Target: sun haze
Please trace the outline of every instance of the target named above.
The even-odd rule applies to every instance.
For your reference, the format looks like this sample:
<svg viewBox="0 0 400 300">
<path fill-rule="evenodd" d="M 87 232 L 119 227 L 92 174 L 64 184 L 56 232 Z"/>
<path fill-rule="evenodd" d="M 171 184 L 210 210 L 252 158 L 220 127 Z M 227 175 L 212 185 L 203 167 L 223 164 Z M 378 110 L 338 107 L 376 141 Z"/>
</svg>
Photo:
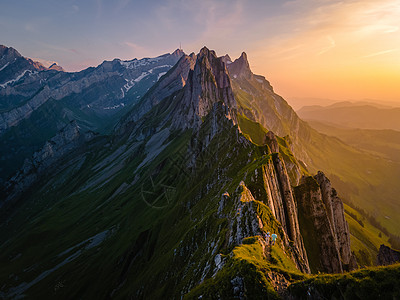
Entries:
<svg viewBox="0 0 400 300">
<path fill-rule="evenodd" d="M 180 1 L 176 0 L 143 2 L 124 0 L 110 2 L 99 0 L 81 2 L 77 1 L 63 1 L 58 3 L 48 0 L 38 2 L 24 1 L 3 1 L 0 5 L 0 29 L 2 33 L 0 43 L 15 48 L 24 55 L 46 61 L 57 61 L 66 71 L 77 71 L 113 58 L 129 59 L 158 55 L 175 50 L 181 44 L 186 53 L 195 52 L 205 45 L 222 55 L 229 53 L 233 59 L 246 50 L 253 71 L 269 79 L 277 92 L 286 97 L 309 97 L 339 99 L 374 99 L 400 102 L 400 32 L 399 28 L 400 12 L 400 2 L 396 0 L 376 0 L 332 1 L 308 0 L 278 1 L 274 0 L 252 1 Z"/>
</svg>

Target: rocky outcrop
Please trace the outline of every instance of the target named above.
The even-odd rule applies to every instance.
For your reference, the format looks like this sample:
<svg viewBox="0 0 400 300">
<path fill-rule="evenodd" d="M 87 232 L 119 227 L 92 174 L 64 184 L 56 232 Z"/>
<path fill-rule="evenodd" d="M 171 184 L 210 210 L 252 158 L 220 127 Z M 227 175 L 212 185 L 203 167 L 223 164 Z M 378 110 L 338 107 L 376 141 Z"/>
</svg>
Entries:
<svg viewBox="0 0 400 300">
<path fill-rule="evenodd" d="M 249 63 L 247 58 L 247 54 L 244 52 L 242 52 L 241 56 L 238 58 L 233 62 L 229 64 L 228 65 L 229 72 L 232 77 L 236 79 L 237 78 L 253 79 L 253 74 L 250 69 Z"/>
<path fill-rule="evenodd" d="M 277 174 L 280 190 L 285 211 L 286 223 L 285 225 L 286 231 L 290 239 L 293 240 L 303 258 L 303 259 L 307 261 L 307 257 L 305 251 L 302 238 L 299 227 L 297 209 L 292 190 L 289 177 L 283 159 L 276 153 L 273 157 L 274 166 Z"/>
<path fill-rule="evenodd" d="M 285 164 L 280 155 L 276 153 L 260 168 L 256 169 L 248 184 L 249 188 L 256 199 L 265 203 L 271 210 L 273 215 L 280 224 L 287 235 L 288 239 L 292 241 L 300 258 L 308 268 L 307 270 L 309 273 L 308 260 L 299 226 L 297 208 L 294 199 L 293 191 L 291 186 Z"/>
<path fill-rule="evenodd" d="M 379 265 L 383 266 L 398 263 L 400 262 L 400 251 L 398 251 L 394 250 L 387 246 L 383 244 L 379 247 L 379 251 L 377 257 L 377 265 Z"/>
<path fill-rule="evenodd" d="M 329 181 L 321 171 L 314 177 L 304 177 L 301 184 L 295 188 L 295 192 L 299 215 L 300 229 L 303 237 L 311 268 L 313 272 L 341 273 L 345 270 L 354 269 L 355 259 L 351 253 L 350 242 L 350 235 L 347 222 L 345 221 L 343 205 L 342 201 L 337 197 L 336 192 L 331 186 Z"/>
<path fill-rule="evenodd" d="M 72 121 L 58 133 L 58 134 L 48 141 L 40 151 L 35 152 L 31 159 L 26 159 L 21 170 L 8 181 L 5 186 L 5 192 L 6 196 L 5 201 L 0 202 L 0 206 L 8 202 L 16 199 L 26 190 L 36 182 L 45 171 L 68 153 L 76 149 L 84 143 L 92 139 L 96 135 L 91 132 L 82 133 L 77 125 L 76 121 Z"/>
<path fill-rule="evenodd" d="M 211 111 L 215 104 L 221 103 L 226 117 L 237 124 L 236 115 L 237 104 L 232 91 L 230 78 L 223 59 L 217 57 L 215 52 L 204 47 L 200 51 L 196 59 L 196 63 L 192 72 L 189 73 L 188 80 L 183 92 L 183 96 L 180 109 L 176 115 L 181 115 L 174 119 L 173 127 L 182 129 L 191 128 L 199 128 L 204 117 Z"/>
<path fill-rule="evenodd" d="M 220 206 L 219 211 L 223 212 L 224 205 L 226 205 L 228 201 L 233 201 L 234 205 L 233 214 L 234 212 L 234 217 L 229 220 L 231 221 L 230 228 L 231 235 L 230 233 L 228 244 L 231 245 L 237 245 L 242 243 L 244 238 L 254 236 L 261 236 L 265 230 L 264 225 L 269 226 L 272 224 L 264 224 L 259 215 L 256 200 L 251 191 L 242 180 L 231 199 L 228 194 L 224 194 L 219 204 Z M 288 249 L 289 256 L 297 266 L 299 270 L 306 273 L 310 272 L 307 260 L 303 260 L 303 255 L 297 246 L 293 247 L 291 244 L 291 239 L 287 234 L 286 230 L 280 230 L 280 242 L 284 248 Z M 264 240 L 260 238 L 260 243 L 264 247 L 266 246 Z M 222 217 L 224 215 L 218 214 Z"/>
<path fill-rule="evenodd" d="M 275 135 L 272 131 L 268 131 L 264 139 L 264 143 L 265 143 L 269 146 L 272 153 L 279 153 L 279 145 Z"/>
<path fill-rule="evenodd" d="M 314 177 L 318 183 L 320 187 L 323 202 L 334 234 L 335 235 L 338 247 L 344 270 L 348 270 L 352 260 L 352 255 L 350 245 L 350 236 L 349 227 L 344 215 L 344 208 L 342 200 L 338 196 L 336 190 L 332 187 L 331 183 L 328 179 L 323 172 L 318 172 Z"/>
</svg>

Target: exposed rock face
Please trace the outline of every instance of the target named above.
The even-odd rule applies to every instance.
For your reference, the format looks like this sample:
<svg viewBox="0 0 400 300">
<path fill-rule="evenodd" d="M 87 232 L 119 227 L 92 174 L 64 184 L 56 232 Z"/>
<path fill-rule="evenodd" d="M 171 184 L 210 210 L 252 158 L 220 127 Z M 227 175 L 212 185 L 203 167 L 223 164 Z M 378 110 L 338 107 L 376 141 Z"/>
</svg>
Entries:
<svg viewBox="0 0 400 300">
<path fill-rule="evenodd" d="M 268 131 L 268 132 L 265 137 L 265 142 L 270 148 L 272 153 L 279 153 L 279 145 L 276 138 L 274 133 L 272 131 Z"/>
<path fill-rule="evenodd" d="M 298 248 L 304 260 L 307 261 L 306 252 L 304 248 L 302 236 L 301 236 L 299 227 L 297 209 L 290 183 L 289 177 L 283 159 L 278 155 L 274 155 L 273 158 L 275 168 L 277 172 L 279 185 L 283 202 L 285 208 L 286 222 L 285 227 L 289 237 L 295 244 Z"/>
<path fill-rule="evenodd" d="M 182 118 L 175 119 L 174 127 L 185 129 L 191 127 L 198 128 L 202 120 L 211 110 L 216 103 L 221 102 L 227 118 L 232 120 L 235 125 L 237 123 L 236 116 L 236 111 L 237 107 L 235 99 L 232 92 L 230 78 L 223 59 L 216 56 L 215 52 L 203 47 L 197 56 L 196 63 L 192 72 L 189 73 L 187 85 L 185 87 L 182 103 L 183 107 L 180 112 Z"/>
<path fill-rule="evenodd" d="M 400 251 L 398 251 L 394 250 L 389 247 L 382 244 L 379 249 L 379 251 L 377 257 L 377 265 L 388 265 L 400 262 Z"/>
<path fill-rule="evenodd" d="M 323 172 L 318 172 L 314 177 L 319 184 L 322 196 L 322 201 L 324 202 L 328 217 L 331 224 L 333 232 L 336 237 L 337 242 L 339 251 L 343 266 L 343 268 L 348 270 L 352 257 L 350 245 L 350 236 L 349 227 L 344 215 L 344 209 L 342 200 L 337 196 L 337 192 L 331 185 L 329 179 L 325 176 Z"/>
<path fill-rule="evenodd" d="M 5 87 L 9 84 L 13 83 L 17 77 L 21 78 L 26 75 L 33 74 L 31 73 L 47 70 L 44 66 L 37 62 L 35 62 L 30 59 L 23 57 L 18 51 L 11 47 L 6 47 L 0 44 L 0 89 Z"/>
<path fill-rule="evenodd" d="M 303 236 L 311 268 L 314 272 L 318 271 L 332 273 L 339 273 L 354 267 L 354 258 L 351 253 L 350 246 L 350 235 L 347 222 L 345 221 L 343 205 L 341 201 L 337 196 L 335 191 L 331 186 L 329 181 L 321 171 L 314 177 L 304 177 L 301 185 L 295 188 L 295 192 L 299 213 L 299 217 L 300 229 Z"/>
<path fill-rule="evenodd" d="M 40 151 L 35 152 L 31 159 L 26 159 L 21 170 L 6 183 L 6 194 L 7 196 L 4 202 L 0 202 L 0 206 L 7 202 L 18 198 L 22 192 L 26 190 L 40 178 L 48 168 L 60 159 L 66 154 L 81 146 L 84 142 L 91 140 L 95 135 L 91 132 L 81 133 L 76 122 L 73 121 L 62 129 L 58 134 L 48 141 Z"/>
<path fill-rule="evenodd" d="M 242 52 L 241 56 L 233 62 L 234 63 L 229 64 L 229 69 L 230 75 L 234 78 L 243 78 L 250 79 L 254 76 L 253 75 L 250 69 L 249 63 L 247 58 L 247 54 L 244 52 Z"/>
<path fill-rule="evenodd" d="M 255 200 L 256 200 L 249 188 L 246 186 L 244 182 L 241 182 L 233 196 L 235 217 L 231 221 L 231 234 L 229 238 L 229 245 L 240 245 L 245 237 L 256 236 L 262 235 L 263 229 L 263 225 L 257 211 Z M 290 249 L 291 258 L 296 264 L 299 270 L 303 272 L 309 273 L 310 271 L 307 260 L 303 260 L 303 254 L 304 248 L 300 250 L 297 246 L 292 247 L 289 241 L 291 240 L 284 229 L 280 234 L 280 242 L 288 249 Z M 223 210 L 223 203 L 230 200 L 228 195 L 222 198 L 220 204 Z M 262 238 L 261 244 L 265 243 Z"/>
<path fill-rule="evenodd" d="M 279 221 L 287 235 L 288 239 L 293 241 L 300 259 L 306 267 L 306 272 L 309 272 L 308 260 L 302 237 L 300 232 L 297 209 L 289 179 L 284 162 L 278 154 L 274 154 L 261 169 L 256 169 L 252 180 L 253 184 L 249 184 L 249 188 L 256 199 L 263 202 L 268 205 L 277 221 Z"/>
<path fill-rule="evenodd" d="M 215 52 L 204 47 L 197 55 L 184 56 L 158 83 L 117 127 L 118 133 L 130 132 L 131 136 L 141 140 L 158 131 L 165 125 L 170 123 L 171 130 L 199 129 L 205 117 L 209 115 L 213 119 L 211 131 L 205 141 L 205 146 L 220 129 L 222 123 L 220 119 L 224 116 L 230 120 L 232 124 L 237 124 L 236 109 L 236 101 L 232 92 L 230 79 L 224 61 L 216 56 Z M 148 125 L 148 120 L 154 118 L 160 118 L 160 113 L 150 112 L 154 114 L 145 118 L 142 117 L 160 102 L 163 106 L 163 117 L 155 128 Z"/>
</svg>

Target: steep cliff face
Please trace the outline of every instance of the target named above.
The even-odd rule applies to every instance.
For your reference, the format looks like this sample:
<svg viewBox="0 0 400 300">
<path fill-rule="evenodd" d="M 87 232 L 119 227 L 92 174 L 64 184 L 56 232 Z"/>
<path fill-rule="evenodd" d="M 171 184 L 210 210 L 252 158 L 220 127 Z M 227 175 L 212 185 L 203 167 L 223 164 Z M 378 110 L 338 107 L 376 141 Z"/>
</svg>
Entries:
<svg viewBox="0 0 400 300">
<path fill-rule="evenodd" d="M 299 211 L 300 230 L 305 240 L 305 244 L 310 264 L 311 270 L 315 272 L 318 271 L 330 273 L 339 273 L 356 267 L 355 259 L 351 252 L 350 243 L 350 235 L 347 223 L 344 218 L 343 202 L 338 198 L 334 189 L 332 189 L 329 181 L 321 171 L 316 176 L 303 178 L 303 183 L 295 188 L 296 199 Z"/>
<path fill-rule="evenodd" d="M 354 269 L 354 257 L 351 252 L 350 243 L 350 236 L 349 227 L 344 215 L 344 209 L 342 200 L 338 196 L 336 190 L 332 187 L 331 183 L 324 173 L 319 171 L 314 177 L 318 183 L 320 187 L 322 198 L 328 217 L 330 223 L 337 243 L 343 268 L 345 270 Z"/>
<path fill-rule="evenodd" d="M 377 257 L 377 265 L 385 266 L 386 265 L 394 264 L 400 262 L 400 251 L 397 251 L 389 247 L 382 244 L 379 249 L 379 251 Z"/>
<path fill-rule="evenodd" d="M 216 56 L 215 52 L 204 47 L 197 56 L 196 63 L 192 72 L 189 73 L 188 81 L 183 92 L 182 107 L 178 113 L 180 117 L 176 118 L 173 126 L 179 128 L 199 128 L 203 118 L 210 112 L 215 104 L 220 102 L 227 118 L 232 120 L 237 125 L 236 114 L 237 105 L 231 87 L 230 78 L 223 59 Z"/>
</svg>

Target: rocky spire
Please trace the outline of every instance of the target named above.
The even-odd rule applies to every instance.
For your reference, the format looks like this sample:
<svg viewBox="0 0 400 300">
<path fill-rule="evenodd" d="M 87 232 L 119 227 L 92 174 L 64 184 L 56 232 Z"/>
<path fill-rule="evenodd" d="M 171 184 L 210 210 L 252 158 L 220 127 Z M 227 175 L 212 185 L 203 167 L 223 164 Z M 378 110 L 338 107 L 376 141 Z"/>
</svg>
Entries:
<svg viewBox="0 0 400 300">
<path fill-rule="evenodd" d="M 228 68 L 230 75 L 234 78 L 244 78 L 248 79 L 252 78 L 253 75 L 251 71 L 247 57 L 247 54 L 244 52 L 242 52 L 241 56 L 232 63 L 228 64 Z"/>
<path fill-rule="evenodd" d="M 201 123 L 201 119 L 209 113 L 217 103 L 220 103 L 226 117 L 232 120 L 236 125 L 236 112 L 237 106 L 236 101 L 233 95 L 230 78 L 225 64 L 222 58 L 218 58 L 213 50 L 203 47 L 197 56 L 196 63 L 193 70 L 189 74 L 187 83 L 184 89 L 183 99 L 181 105 L 182 118 L 175 119 L 175 125 L 181 128 L 198 127 Z"/>
</svg>

